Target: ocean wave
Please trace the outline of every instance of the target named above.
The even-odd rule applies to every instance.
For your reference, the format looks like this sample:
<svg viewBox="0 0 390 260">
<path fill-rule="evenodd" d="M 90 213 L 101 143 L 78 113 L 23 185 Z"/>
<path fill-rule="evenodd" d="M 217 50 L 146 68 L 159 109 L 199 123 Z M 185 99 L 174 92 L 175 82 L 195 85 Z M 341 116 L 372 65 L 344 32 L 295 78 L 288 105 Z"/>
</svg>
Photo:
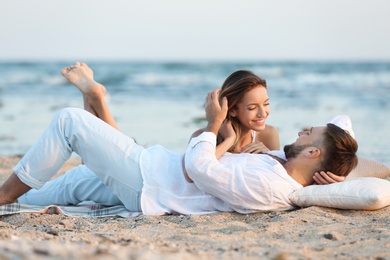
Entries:
<svg viewBox="0 0 390 260">
<path fill-rule="evenodd" d="M 185 146 L 188 136 L 199 126 L 192 123 L 195 119 L 204 117 L 203 103 L 206 93 L 221 86 L 227 76 L 234 71 L 241 69 L 249 69 L 267 80 L 271 106 L 270 123 L 275 125 L 280 131 L 282 143 L 287 143 L 287 138 L 291 138 L 291 132 L 301 128 L 300 122 L 325 122 L 332 114 L 348 113 L 354 122 L 355 132 L 365 138 L 360 141 L 363 152 L 385 158 L 390 142 L 388 138 L 371 140 L 370 135 L 386 136 L 390 129 L 390 124 L 387 119 L 390 107 L 390 63 L 306 62 L 241 62 L 219 63 L 196 63 L 112 62 L 94 62 L 89 64 L 95 72 L 96 80 L 106 86 L 111 95 L 110 106 L 121 126 L 122 132 L 133 133 L 134 129 L 127 126 L 136 121 L 138 127 L 145 127 L 139 133 L 141 141 L 145 131 L 156 132 L 152 127 L 159 126 L 160 135 L 153 140 L 161 144 L 167 143 L 164 132 L 174 132 L 176 139 L 169 142 L 172 148 Z M 1 126 L 0 153 L 6 154 L 13 153 L 23 153 L 36 139 L 58 109 L 67 106 L 75 106 L 82 107 L 82 98 L 78 90 L 67 82 L 60 74 L 61 69 L 69 64 L 58 62 L 36 63 L 0 63 L 0 112 Z M 161 122 L 169 122 L 178 127 L 173 130 L 160 127 Z M 153 114 L 153 125 L 147 118 Z M 16 136 L 11 145 L 9 136 Z"/>
</svg>

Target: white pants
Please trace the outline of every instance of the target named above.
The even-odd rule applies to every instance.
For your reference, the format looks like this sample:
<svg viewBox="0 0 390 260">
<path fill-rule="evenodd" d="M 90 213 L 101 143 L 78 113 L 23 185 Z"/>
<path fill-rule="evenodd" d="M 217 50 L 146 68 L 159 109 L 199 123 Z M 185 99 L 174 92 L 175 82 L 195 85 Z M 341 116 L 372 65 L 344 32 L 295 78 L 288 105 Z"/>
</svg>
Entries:
<svg viewBox="0 0 390 260">
<path fill-rule="evenodd" d="M 123 203 L 129 211 L 141 211 L 140 199 L 143 182 L 139 166 L 140 156 L 144 148 L 136 144 L 133 139 L 123 134 L 88 112 L 77 108 L 67 108 L 60 111 L 38 140 L 30 149 L 18 164 L 14 167 L 14 171 L 21 181 L 27 185 L 38 190 L 31 190 L 19 198 L 18 202 L 39 205 L 46 205 L 55 204 L 59 205 L 76 204 L 82 201 L 91 200 L 106 205 L 117 205 Z M 72 152 L 77 153 L 82 159 L 85 166 L 79 166 L 66 173 L 64 177 L 61 177 L 47 183 L 71 156 Z"/>
</svg>

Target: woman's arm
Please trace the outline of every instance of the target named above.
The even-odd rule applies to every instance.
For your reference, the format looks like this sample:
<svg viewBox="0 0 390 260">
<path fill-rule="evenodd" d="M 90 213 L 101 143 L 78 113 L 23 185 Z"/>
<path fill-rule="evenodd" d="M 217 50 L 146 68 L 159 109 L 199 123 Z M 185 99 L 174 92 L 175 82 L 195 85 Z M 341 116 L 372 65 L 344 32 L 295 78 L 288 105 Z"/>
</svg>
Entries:
<svg viewBox="0 0 390 260">
<path fill-rule="evenodd" d="M 223 154 L 227 152 L 234 143 L 236 136 L 230 121 L 225 120 L 221 127 L 219 132 L 224 138 L 224 140 L 216 146 L 216 158 L 219 159 L 221 158 Z M 195 137 L 199 136 L 201 134 L 205 131 L 205 127 L 194 132 L 191 136 L 190 140 Z"/>
<path fill-rule="evenodd" d="M 219 159 L 223 156 L 223 154 L 227 152 L 233 145 L 236 139 L 236 134 L 232 126 L 231 121 L 225 119 L 223 123 L 220 128 L 219 133 L 223 138 L 223 141 L 216 146 L 216 158 Z"/>
<path fill-rule="evenodd" d="M 266 125 L 265 129 L 262 131 L 260 131 L 256 132 L 256 140 L 257 142 L 261 142 L 270 150 L 280 150 L 280 141 L 278 131 L 276 128 L 270 125 Z"/>
<path fill-rule="evenodd" d="M 256 141 L 249 144 L 244 147 L 241 152 L 248 153 L 263 153 L 267 152 L 271 150 L 280 150 L 280 144 L 279 135 L 277 129 L 274 127 L 266 124 L 266 128 L 262 131 L 256 132 Z"/>
</svg>

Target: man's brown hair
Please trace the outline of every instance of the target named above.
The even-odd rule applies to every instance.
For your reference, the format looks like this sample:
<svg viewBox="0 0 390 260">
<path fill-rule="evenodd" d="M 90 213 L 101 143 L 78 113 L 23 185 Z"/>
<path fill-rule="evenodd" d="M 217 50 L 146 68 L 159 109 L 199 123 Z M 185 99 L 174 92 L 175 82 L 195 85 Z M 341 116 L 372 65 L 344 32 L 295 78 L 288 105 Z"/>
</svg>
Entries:
<svg viewBox="0 0 390 260">
<path fill-rule="evenodd" d="M 357 166 L 358 160 L 356 153 L 358 149 L 358 145 L 355 139 L 348 133 L 339 127 L 333 124 L 329 123 L 326 128 L 322 142 L 321 146 L 325 149 L 325 154 L 322 160 L 321 166 L 320 166 L 322 170 L 329 171 L 339 176 L 346 176 Z"/>
</svg>

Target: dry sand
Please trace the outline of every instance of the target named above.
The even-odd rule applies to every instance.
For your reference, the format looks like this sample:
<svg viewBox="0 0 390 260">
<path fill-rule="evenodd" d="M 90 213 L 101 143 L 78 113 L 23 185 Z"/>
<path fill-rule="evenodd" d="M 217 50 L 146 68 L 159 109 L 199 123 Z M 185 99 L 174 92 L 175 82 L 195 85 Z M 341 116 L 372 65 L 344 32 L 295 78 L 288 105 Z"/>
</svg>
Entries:
<svg viewBox="0 0 390 260">
<path fill-rule="evenodd" d="M 375 211 L 338 210 L 320 207 L 311 207 L 288 212 L 259 213 L 248 215 L 233 213 L 223 213 L 205 216 L 140 216 L 130 219 L 115 217 L 93 218 L 81 218 L 58 215 L 50 215 L 25 213 L 0 217 L 0 259 L 204 259 L 390 259 L 390 207 Z M 16 157 L 0 158 L 0 184 L 11 173 L 13 165 L 20 159 Z M 76 158 L 66 164 L 64 170 L 79 164 Z"/>
</svg>

